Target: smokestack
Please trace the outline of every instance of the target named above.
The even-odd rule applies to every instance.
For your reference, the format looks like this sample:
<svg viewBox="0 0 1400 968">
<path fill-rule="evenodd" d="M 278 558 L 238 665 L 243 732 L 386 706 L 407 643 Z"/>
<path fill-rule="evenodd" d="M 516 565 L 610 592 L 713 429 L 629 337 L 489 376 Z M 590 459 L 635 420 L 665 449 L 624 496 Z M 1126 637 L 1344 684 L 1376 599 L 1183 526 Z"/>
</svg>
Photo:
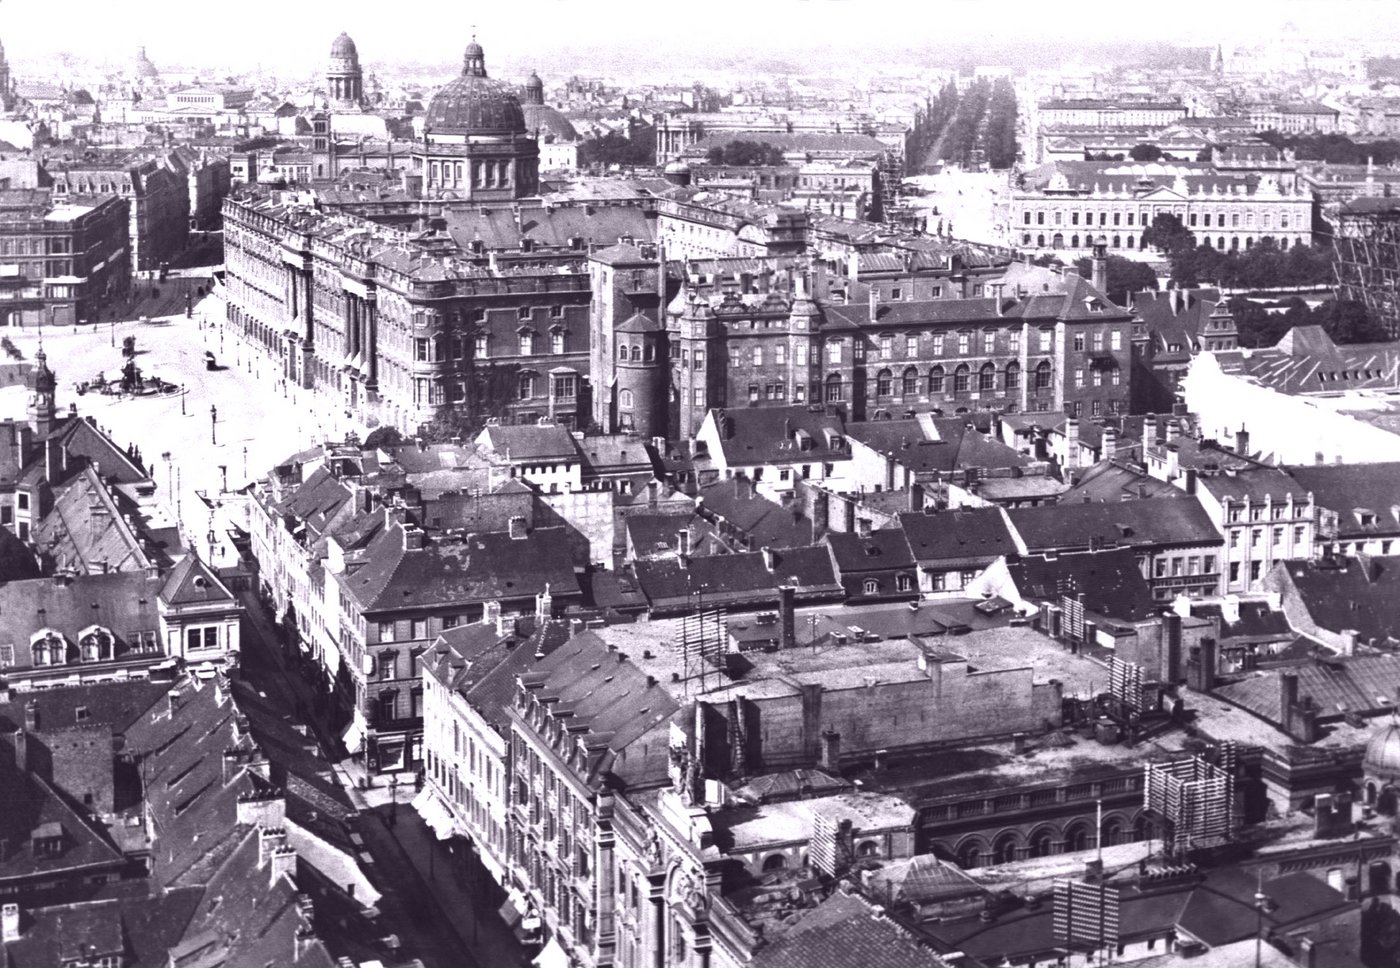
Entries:
<svg viewBox="0 0 1400 968">
<path fill-rule="evenodd" d="M 784 650 L 796 648 L 795 627 L 795 587 L 788 585 L 784 585 L 779 587 L 780 648 Z"/>
<path fill-rule="evenodd" d="M 820 744 L 819 767 L 830 774 L 839 775 L 840 763 L 840 733 L 829 728 L 820 735 Z"/>
</svg>

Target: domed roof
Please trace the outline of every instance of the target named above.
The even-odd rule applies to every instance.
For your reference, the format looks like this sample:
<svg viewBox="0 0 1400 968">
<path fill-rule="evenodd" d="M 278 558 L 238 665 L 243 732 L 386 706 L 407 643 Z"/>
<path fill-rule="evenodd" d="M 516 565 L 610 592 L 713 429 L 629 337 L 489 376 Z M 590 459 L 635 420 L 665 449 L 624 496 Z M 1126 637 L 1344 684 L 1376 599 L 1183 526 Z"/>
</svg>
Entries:
<svg viewBox="0 0 1400 968">
<path fill-rule="evenodd" d="M 551 106 L 527 101 L 522 107 L 527 131 L 536 136 L 540 141 L 571 142 L 578 140 L 577 133 L 570 121 L 561 113 Z"/>
<path fill-rule="evenodd" d="M 147 78 L 154 78 L 159 76 L 158 70 L 150 60 L 144 46 L 137 47 L 135 62 L 135 69 L 138 77 Z"/>
<path fill-rule="evenodd" d="M 357 48 L 353 40 L 346 32 L 342 31 L 333 41 L 330 51 L 330 57 L 347 57 L 358 58 Z"/>
<path fill-rule="evenodd" d="M 484 68 L 484 52 L 474 40 L 465 51 L 463 73 L 438 91 L 428 104 L 425 120 L 425 132 L 442 134 L 479 135 L 512 135 L 525 133 L 527 129 L 520 101 L 510 85 L 489 79 Z"/>
<path fill-rule="evenodd" d="M 526 79 L 525 88 L 527 94 L 534 103 L 541 103 L 543 99 L 543 91 L 544 87 L 543 82 L 536 72 L 532 71 L 530 77 Z M 538 94 L 538 99 L 532 96 Z"/>
<path fill-rule="evenodd" d="M 1400 723 L 1392 722 L 1382 728 L 1378 729 L 1367 744 L 1363 764 L 1366 771 L 1400 777 Z"/>
</svg>

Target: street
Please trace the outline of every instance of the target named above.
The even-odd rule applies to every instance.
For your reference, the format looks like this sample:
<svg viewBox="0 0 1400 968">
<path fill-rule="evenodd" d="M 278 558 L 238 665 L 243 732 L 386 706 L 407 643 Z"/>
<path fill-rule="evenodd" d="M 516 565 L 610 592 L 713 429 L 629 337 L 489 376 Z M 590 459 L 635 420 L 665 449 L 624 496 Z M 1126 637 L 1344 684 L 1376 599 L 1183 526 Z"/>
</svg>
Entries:
<svg viewBox="0 0 1400 968">
<path fill-rule="evenodd" d="M 274 362 L 260 351 L 251 352 L 223 321 L 225 308 L 219 297 L 210 294 L 193 307 L 193 314 L 68 328 L 44 326 L 41 340 L 58 382 L 58 404 L 63 412 L 73 403 L 81 416 L 92 416 L 119 446 L 137 445 L 149 471 L 180 521 L 184 537 L 202 556 L 221 566 L 236 561 L 224 522 L 217 519 L 221 492 L 236 490 L 291 454 L 326 439 L 342 439 L 347 431 L 366 432 L 332 407 L 327 399 L 283 382 Z M 75 385 L 103 373 L 109 380 L 118 377 L 123 363 L 121 345 L 126 336 L 136 337 L 136 361 L 143 374 L 185 389 L 169 396 L 137 397 L 76 392 Z M 26 392 L 22 386 L 0 387 L 0 417 L 24 418 Z M 5 333 L 30 362 L 39 346 L 39 328 L 9 328 Z M 213 352 L 221 370 L 205 370 L 204 352 Z M 212 555 L 209 542 L 211 530 L 215 536 Z"/>
</svg>

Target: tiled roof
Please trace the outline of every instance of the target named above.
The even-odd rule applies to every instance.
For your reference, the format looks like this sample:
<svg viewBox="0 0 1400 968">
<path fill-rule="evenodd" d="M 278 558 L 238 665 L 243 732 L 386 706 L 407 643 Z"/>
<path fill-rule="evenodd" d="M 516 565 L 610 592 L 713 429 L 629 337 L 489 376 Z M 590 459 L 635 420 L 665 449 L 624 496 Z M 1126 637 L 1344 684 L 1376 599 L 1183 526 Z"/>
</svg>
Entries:
<svg viewBox="0 0 1400 968">
<path fill-rule="evenodd" d="M 1279 504 L 1284 503 L 1290 495 L 1296 503 L 1306 502 L 1307 491 L 1292 477 L 1282 469 L 1271 467 L 1254 467 L 1232 473 L 1203 475 L 1198 478 L 1198 485 L 1223 502 L 1227 500 L 1242 501 L 1247 498 L 1253 503 L 1261 504 L 1268 498 Z"/>
<path fill-rule="evenodd" d="M 94 865 L 120 865 L 121 853 L 105 833 L 92 825 L 68 804 L 65 798 L 47 782 L 32 772 L 8 769 L 4 778 L 5 806 L 0 812 L 0 836 L 8 846 L 0 863 L 0 887 L 9 881 Z M 46 854 L 32 844 L 34 836 L 42 826 L 62 833 L 63 849 L 56 854 Z"/>
<path fill-rule="evenodd" d="M 1334 632 L 1349 629 L 1357 631 L 1362 640 L 1390 638 L 1400 640 L 1400 557 L 1360 555 L 1346 558 L 1326 558 L 1315 561 L 1290 561 L 1282 565 L 1300 600 L 1318 627 Z"/>
<path fill-rule="evenodd" d="M 8 967 L 35 968 L 84 962 L 88 953 L 118 955 L 124 968 L 166 968 L 169 951 L 180 939 L 204 894 L 200 888 L 181 888 L 171 891 L 147 892 L 145 883 L 123 883 L 118 897 L 103 897 L 78 903 L 25 909 L 21 916 L 21 938 L 4 944 Z"/>
<path fill-rule="evenodd" d="M 1400 461 L 1356 464 L 1339 464 L 1291 467 L 1287 470 L 1302 489 L 1312 492 L 1316 505 L 1337 514 L 1337 536 L 1342 539 L 1352 539 L 1374 534 L 1392 534 L 1400 531 Z"/>
<path fill-rule="evenodd" d="M 847 532 L 829 532 L 824 539 L 831 549 L 838 571 L 844 576 L 865 572 L 914 567 L 915 559 L 904 531 L 900 527 L 874 530 L 866 534 Z"/>
<path fill-rule="evenodd" d="M 531 239 L 538 247 L 567 248 L 575 238 L 602 246 L 611 245 L 626 235 L 641 241 L 650 241 L 654 225 L 640 206 L 601 204 L 594 206 L 572 204 L 553 207 L 522 207 L 518 222 L 510 208 L 448 207 L 443 214 L 449 235 L 459 248 L 470 250 L 473 241 L 480 240 L 488 250 L 519 249 L 522 239 Z"/>
<path fill-rule="evenodd" d="M 1078 503 L 1011 509 L 1007 512 L 1013 527 L 1029 551 L 1088 549 L 1093 543 L 1104 547 L 1123 546 L 1135 548 L 1180 544 L 1221 543 L 1221 537 L 1199 502 L 1191 496 L 1154 498 L 1110 504 Z"/>
<path fill-rule="evenodd" d="M 1319 719 L 1337 719 L 1344 710 L 1360 714 L 1393 708 L 1396 681 L 1400 681 L 1400 655 L 1386 654 L 1329 659 L 1302 665 L 1286 670 L 1260 673 L 1219 687 L 1215 694 L 1271 723 L 1281 724 L 1281 674 L 1297 675 L 1297 692 L 1299 699 L 1310 698 L 1316 703 Z"/>
<path fill-rule="evenodd" d="M 846 426 L 848 436 L 916 473 L 949 472 L 974 468 L 1006 468 L 1027 466 L 1032 460 L 997 439 L 969 427 L 966 417 L 905 419 L 851 423 Z M 927 434 L 930 428 L 935 436 Z"/>
<path fill-rule="evenodd" d="M 1223 372 L 1245 376 L 1264 386 L 1286 394 L 1318 393 L 1357 389 L 1394 389 L 1400 367 L 1400 347 L 1393 343 L 1337 345 L 1319 325 L 1293 327 L 1274 347 L 1221 354 L 1219 358 Z"/>
<path fill-rule="evenodd" d="M 194 552 L 185 556 L 170 572 L 160 593 L 161 598 L 170 606 L 211 604 L 219 603 L 234 607 L 237 603 L 235 597 L 213 571 Z"/>
<path fill-rule="evenodd" d="M 1084 594 L 1085 609 L 1122 621 L 1135 621 L 1147 618 L 1154 610 L 1153 596 L 1131 549 L 1123 548 L 1106 551 L 1061 555 L 1051 558 L 1032 555 L 1008 561 L 1008 569 L 1014 584 L 1023 598 L 1056 601 L 1063 595 Z"/>
<path fill-rule="evenodd" d="M 908 930 L 886 917 L 882 911 L 857 895 L 838 891 L 800 918 L 773 944 L 758 951 L 750 964 L 755 968 L 947 968 L 947 963 L 932 950 L 919 942 Z"/>
<path fill-rule="evenodd" d="M 163 579 L 140 573 L 113 573 L 86 575 L 64 580 L 50 578 L 11 582 L 0 585 L 0 645 L 13 644 L 15 667 L 29 669 L 31 661 L 28 645 L 32 635 L 43 628 L 53 628 L 68 639 L 70 661 L 77 661 L 77 635 L 90 626 L 98 625 L 110 630 L 116 639 L 116 657 L 120 659 L 131 644 L 130 634 L 134 632 L 156 632 L 160 627 L 157 601 Z"/>
<path fill-rule="evenodd" d="M 1066 504 L 1086 501 L 1113 504 L 1128 500 L 1147 498 L 1176 497 L 1182 492 L 1174 486 L 1135 469 L 1103 459 L 1086 470 L 1076 483 L 1062 495 L 1061 500 Z"/>
<path fill-rule="evenodd" d="M 899 523 L 906 536 L 909 549 L 921 568 L 943 568 L 983 566 L 1003 555 L 1016 554 L 1019 549 L 1001 508 L 961 508 L 931 513 L 912 512 L 899 514 Z"/>
<path fill-rule="evenodd" d="M 718 481 L 701 488 L 699 510 L 702 515 L 713 520 L 722 519 L 723 523 L 741 532 L 747 539 L 751 547 L 795 547 L 808 544 L 813 539 L 813 522 L 802 514 L 798 506 L 784 507 L 756 494 L 747 481 L 737 478 L 727 481 Z"/>
<path fill-rule="evenodd" d="M 706 421 L 723 422 L 718 435 L 725 459 L 732 466 L 770 464 L 817 463 L 851 459 L 845 447 L 834 448 L 829 445 L 829 439 L 843 437 L 843 419 L 822 409 L 814 411 L 805 406 L 786 406 L 712 410 Z"/>
<path fill-rule="evenodd" d="M 12 693 L 12 701 L 0 704 L 0 732 L 9 732 L 22 727 L 25 722 L 25 704 L 35 703 L 40 732 L 64 729 L 79 724 L 78 709 L 85 710 L 81 724 L 92 726 L 109 726 L 113 736 L 122 736 L 129 726 L 159 703 L 170 687 L 166 684 L 142 680 L 125 681 Z"/>
<path fill-rule="evenodd" d="M 559 461 L 572 462 L 580 460 L 578 443 L 567 428 L 555 425 L 544 426 L 530 425 L 491 425 L 483 430 L 484 442 L 491 450 L 513 462 L 546 461 Z"/>
<path fill-rule="evenodd" d="M 110 493 L 92 467 L 88 465 L 66 483 L 56 488 L 51 509 L 33 529 L 32 540 L 46 560 L 50 570 L 68 570 L 82 573 L 99 572 L 106 568 L 116 571 L 140 571 L 151 563 L 134 526 L 125 516 L 133 510 L 130 504 Z"/>
<path fill-rule="evenodd" d="M 673 558 L 638 561 L 632 566 L 638 582 L 653 608 L 673 607 L 680 604 L 696 607 L 775 603 L 778 598 L 778 585 L 793 585 L 798 597 L 835 596 L 841 591 L 829 557 L 824 546 L 772 550 L 773 568 L 769 570 L 764 554 L 757 552 L 694 557 L 686 561 Z"/>
</svg>

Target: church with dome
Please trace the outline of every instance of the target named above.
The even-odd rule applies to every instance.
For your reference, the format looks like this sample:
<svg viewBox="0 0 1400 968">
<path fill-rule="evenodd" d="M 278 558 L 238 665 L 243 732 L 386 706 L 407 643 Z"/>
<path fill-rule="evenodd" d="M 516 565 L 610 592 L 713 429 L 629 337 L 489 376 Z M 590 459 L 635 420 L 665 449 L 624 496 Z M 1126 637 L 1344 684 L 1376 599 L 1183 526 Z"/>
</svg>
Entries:
<svg viewBox="0 0 1400 968">
<path fill-rule="evenodd" d="M 525 85 L 522 105 L 527 131 L 535 137 L 540 150 L 540 168 L 545 171 L 574 169 L 578 167 L 578 146 L 579 138 L 573 125 L 560 111 L 546 103 L 544 96 L 544 85 L 537 73 L 532 72 Z"/>
<path fill-rule="evenodd" d="M 437 91 L 428 104 L 413 155 L 413 172 L 421 177 L 424 193 L 472 201 L 506 201 L 533 195 L 539 190 L 540 149 L 536 138 L 528 129 L 525 110 L 514 86 L 488 77 L 483 48 L 474 39 L 465 49 L 462 73 Z"/>
</svg>

